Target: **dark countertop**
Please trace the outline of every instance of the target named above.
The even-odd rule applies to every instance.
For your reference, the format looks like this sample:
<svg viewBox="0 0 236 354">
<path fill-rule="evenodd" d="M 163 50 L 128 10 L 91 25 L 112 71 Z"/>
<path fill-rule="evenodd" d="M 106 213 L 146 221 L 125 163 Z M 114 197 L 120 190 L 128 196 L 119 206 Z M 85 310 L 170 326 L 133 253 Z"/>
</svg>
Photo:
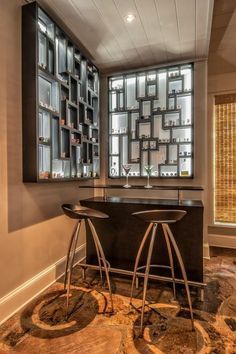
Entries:
<svg viewBox="0 0 236 354">
<path fill-rule="evenodd" d="M 105 185 L 79 186 L 79 188 L 94 188 L 113 189 L 117 189 L 130 190 L 134 189 L 147 190 L 151 190 L 149 191 L 156 190 L 185 190 L 202 191 L 204 190 L 203 187 L 199 186 L 157 186 L 153 185 L 152 188 L 148 189 L 146 188 L 142 185 L 133 185 L 129 188 L 124 188 L 123 185 L 118 185 L 112 184 L 110 185 Z"/>
<path fill-rule="evenodd" d="M 203 205 L 202 201 L 198 200 L 182 200 L 180 203 L 178 200 L 174 199 L 161 199 L 141 198 L 132 198 L 112 197 L 107 197 L 106 201 L 103 197 L 92 197 L 82 201 L 94 202 L 105 203 L 135 204 L 145 204 L 154 205 L 173 206 L 194 207 L 203 207 Z"/>
</svg>

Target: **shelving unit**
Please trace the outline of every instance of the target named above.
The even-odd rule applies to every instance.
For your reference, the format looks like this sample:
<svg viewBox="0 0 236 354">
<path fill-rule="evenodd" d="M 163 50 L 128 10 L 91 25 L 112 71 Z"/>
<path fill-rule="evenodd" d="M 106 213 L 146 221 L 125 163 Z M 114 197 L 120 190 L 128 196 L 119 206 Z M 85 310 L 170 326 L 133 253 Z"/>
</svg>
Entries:
<svg viewBox="0 0 236 354">
<path fill-rule="evenodd" d="M 110 77 L 109 82 L 109 178 L 118 178 L 124 175 L 122 165 L 128 163 L 132 165 L 130 176 L 135 177 L 146 176 L 144 165 L 153 165 L 151 177 L 168 178 L 193 178 L 193 64 L 184 64 L 141 72 Z"/>
<path fill-rule="evenodd" d="M 80 50 L 69 37 L 56 23 L 51 17 L 34 2 L 22 7 L 22 88 L 23 96 L 22 100 L 23 114 L 23 182 L 57 181 L 74 180 L 88 178 L 98 178 L 100 173 L 99 150 L 99 72 L 92 62 L 82 54 Z"/>
</svg>

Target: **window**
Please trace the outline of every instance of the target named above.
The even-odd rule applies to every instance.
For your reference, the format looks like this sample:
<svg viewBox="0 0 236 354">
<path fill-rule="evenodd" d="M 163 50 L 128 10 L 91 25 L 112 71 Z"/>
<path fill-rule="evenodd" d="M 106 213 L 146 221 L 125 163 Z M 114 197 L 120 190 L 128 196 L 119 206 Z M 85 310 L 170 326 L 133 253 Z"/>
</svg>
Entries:
<svg viewBox="0 0 236 354">
<path fill-rule="evenodd" d="M 215 98 L 215 120 L 214 124 L 215 136 L 215 158 L 214 156 L 215 164 L 215 180 L 214 203 L 214 221 L 217 223 L 221 223 L 236 224 L 236 94 L 227 94 L 223 95 L 217 95 Z"/>
</svg>

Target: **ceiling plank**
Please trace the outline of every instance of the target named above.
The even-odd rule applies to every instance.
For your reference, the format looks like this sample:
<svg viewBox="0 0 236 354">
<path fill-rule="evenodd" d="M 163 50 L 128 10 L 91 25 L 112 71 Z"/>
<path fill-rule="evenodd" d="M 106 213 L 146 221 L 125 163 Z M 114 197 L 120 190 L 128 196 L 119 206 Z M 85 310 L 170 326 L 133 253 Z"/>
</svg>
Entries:
<svg viewBox="0 0 236 354">
<path fill-rule="evenodd" d="M 213 13 L 214 0 L 197 0 L 196 3 L 196 56 L 197 58 L 206 57 L 207 57 L 209 48 L 210 38 L 211 32 L 211 28 Z"/>
<path fill-rule="evenodd" d="M 175 0 L 177 16 L 178 30 L 179 31 L 180 45 L 181 56 L 184 60 L 188 56 L 195 57 L 195 46 L 196 28 L 195 24 L 196 12 L 195 13 L 196 0 L 191 0 L 187 1 L 183 0 Z"/>
<path fill-rule="evenodd" d="M 124 26 L 123 18 L 121 19 L 116 6 L 113 1 L 108 1 L 105 7 L 104 4 L 104 0 L 93 0 L 94 3 L 104 22 L 109 30 L 113 35 L 116 41 L 117 45 L 120 49 L 126 59 L 126 64 L 131 65 L 134 63 L 139 63 L 140 65 L 141 60 L 137 51 L 133 46 L 133 44 L 129 36 L 127 36 L 127 32 Z"/>
<path fill-rule="evenodd" d="M 148 0 L 143 7 L 143 0 L 135 0 L 135 3 L 140 19 L 148 40 L 151 49 L 154 57 L 159 62 L 163 62 L 167 60 L 166 50 L 162 32 L 156 8 L 155 0 Z"/>
<path fill-rule="evenodd" d="M 113 0 L 116 6 L 120 16 L 123 20 L 123 22 L 127 32 L 127 34 L 131 39 L 141 59 L 144 66 L 150 65 L 154 60 L 153 55 L 148 42 L 148 39 L 142 25 L 138 11 L 133 0 L 125 0 L 127 1 L 119 0 Z M 131 23 L 127 23 L 124 18 L 130 13 L 135 16 L 135 20 Z"/>
<path fill-rule="evenodd" d="M 90 33 L 93 32 L 93 42 L 94 50 L 101 46 L 105 47 L 107 51 L 110 55 L 113 60 L 120 60 L 125 59 L 122 52 L 117 44 L 113 35 L 109 30 L 106 25 L 103 21 L 92 0 L 69 0 L 73 7 L 75 11 L 80 13 L 83 20 L 86 23 L 90 30 Z"/>
<path fill-rule="evenodd" d="M 180 57 L 180 52 L 179 35 L 177 19 L 176 9 L 174 0 L 155 0 L 157 9 L 159 15 L 160 23 L 162 31 L 164 38 L 165 44 L 168 60 L 175 60 Z"/>
</svg>

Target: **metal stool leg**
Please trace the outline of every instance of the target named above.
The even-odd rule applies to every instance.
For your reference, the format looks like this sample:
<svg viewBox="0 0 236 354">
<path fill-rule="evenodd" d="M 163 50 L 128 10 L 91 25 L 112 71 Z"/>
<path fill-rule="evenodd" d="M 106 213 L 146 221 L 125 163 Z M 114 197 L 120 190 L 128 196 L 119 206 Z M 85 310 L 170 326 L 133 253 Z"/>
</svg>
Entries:
<svg viewBox="0 0 236 354">
<path fill-rule="evenodd" d="M 64 285 L 64 291 L 66 288 L 67 280 L 68 270 L 70 255 L 73 241 L 77 231 L 78 225 L 80 221 L 79 220 L 76 224 L 71 237 L 67 253 L 66 264 L 65 270 Z"/>
<path fill-rule="evenodd" d="M 99 251 L 99 249 L 97 243 L 97 241 L 96 243 L 94 239 L 94 241 L 95 247 L 97 255 L 97 256 L 99 267 L 100 276 L 101 284 L 103 279 L 102 272 L 101 257 L 101 255 Z M 91 230 L 92 233 L 92 231 L 91 227 L 89 224 L 89 226 Z M 90 220 L 89 218 L 88 220 Z"/>
<path fill-rule="evenodd" d="M 186 272 L 182 258 L 178 247 L 174 237 L 172 233 L 168 224 L 163 224 L 163 226 L 166 230 L 168 234 L 170 240 L 172 244 L 179 262 L 181 270 L 185 285 L 190 312 L 192 325 L 192 330 L 194 330 L 194 323 L 193 314 L 192 305 L 189 287 L 187 277 Z"/>
<path fill-rule="evenodd" d="M 139 287 L 139 279 L 136 275 L 135 278 L 135 286 L 137 290 Z M 130 305 L 132 302 L 132 295 L 130 299 Z"/>
<path fill-rule="evenodd" d="M 82 278 L 84 282 L 86 278 L 86 268 L 84 267 L 82 267 Z"/>
<path fill-rule="evenodd" d="M 97 245 L 97 247 L 101 256 L 106 276 L 110 297 L 111 307 L 113 313 L 113 303 L 111 287 L 110 281 L 108 268 L 107 265 L 105 256 L 101 244 L 94 226 L 90 219 L 88 219 L 88 223 L 90 227 L 94 241 L 95 245 Z"/>
<path fill-rule="evenodd" d="M 145 271 L 144 280 L 143 298 L 141 314 L 141 335 L 143 332 L 143 327 L 144 313 L 146 296 L 148 281 L 149 274 L 150 268 L 151 259 L 152 255 L 154 242 L 157 226 L 156 222 L 155 224 L 154 222 L 153 227 L 152 234 L 148 252 L 146 267 Z"/>
<path fill-rule="evenodd" d="M 170 265 L 171 269 L 172 280 L 173 284 L 173 291 L 174 299 L 176 299 L 176 292 L 175 279 L 174 266 L 172 252 L 170 243 L 166 229 L 163 227 L 163 223 L 162 226 L 164 234 L 167 247 L 169 258 Z"/>
<path fill-rule="evenodd" d="M 136 257 L 134 269 L 132 282 L 130 298 L 130 304 L 132 304 L 133 293 L 135 281 L 136 279 L 136 287 L 138 287 L 137 284 L 136 275 L 139 262 L 142 251 L 148 236 L 153 225 L 154 224 L 150 223 L 147 229 L 143 238 L 140 246 Z"/>
<path fill-rule="evenodd" d="M 72 252 L 70 259 L 69 272 L 67 286 L 66 304 L 66 311 L 68 315 L 69 302 L 70 288 L 71 281 L 71 278 L 73 267 L 75 252 L 78 238 L 79 234 L 79 232 L 81 224 L 81 220 L 79 220 L 77 227 L 76 233 L 71 246 Z"/>
</svg>

